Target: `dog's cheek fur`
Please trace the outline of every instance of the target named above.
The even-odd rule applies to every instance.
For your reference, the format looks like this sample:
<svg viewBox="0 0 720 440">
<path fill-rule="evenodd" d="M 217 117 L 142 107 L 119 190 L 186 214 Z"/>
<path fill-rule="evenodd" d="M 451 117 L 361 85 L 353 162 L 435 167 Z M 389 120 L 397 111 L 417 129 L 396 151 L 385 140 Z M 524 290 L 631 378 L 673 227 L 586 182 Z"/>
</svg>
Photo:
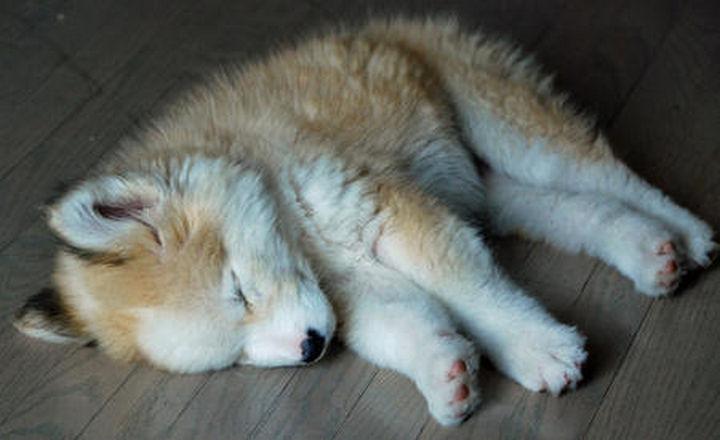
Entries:
<svg viewBox="0 0 720 440">
<path fill-rule="evenodd" d="M 239 321 L 233 319 L 221 310 L 210 307 L 193 314 L 186 310 L 156 309 L 137 310 L 136 341 L 137 356 L 156 367 L 165 370 L 180 373 L 193 373 L 224 368 L 233 365 L 240 356 L 244 341 L 242 327 Z"/>
<path fill-rule="evenodd" d="M 192 308 L 193 304 L 204 301 L 197 296 L 203 293 L 214 294 L 219 288 L 217 284 L 225 258 L 221 239 L 211 226 L 196 229 L 192 234 L 180 227 L 173 228 L 173 233 L 165 234 L 166 240 L 174 239 L 179 243 L 167 242 L 163 260 L 146 246 L 143 230 L 137 229 L 139 236 L 127 238 L 124 252 L 128 259 L 121 265 L 110 265 L 84 260 L 71 253 L 61 252 L 57 261 L 54 281 L 61 292 L 70 314 L 97 338 L 99 346 L 114 358 L 129 361 L 144 359 L 153 361 L 138 348 L 143 335 L 138 329 L 142 322 L 137 311 L 171 309 L 181 307 Z M 172 337 L 168 337 L 165 344 L 171 348 L 175 342 Z M 185 324 L 181 319 L 174 326 L 181 329 Z M 166 369 L 172 369 L 159 364 Z"/>
</svg>

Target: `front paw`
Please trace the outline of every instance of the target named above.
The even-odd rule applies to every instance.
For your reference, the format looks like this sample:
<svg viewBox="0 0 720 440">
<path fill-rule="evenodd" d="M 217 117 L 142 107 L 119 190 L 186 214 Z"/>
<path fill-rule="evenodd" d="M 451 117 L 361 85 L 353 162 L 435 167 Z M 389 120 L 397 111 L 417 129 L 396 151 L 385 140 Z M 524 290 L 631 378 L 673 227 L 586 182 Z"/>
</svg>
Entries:
<svg viewBox="0 0 720 440">
<path fill-rule="evenodd" d="M 427 401 L 430 413 L 442 426 L 454 426 L 459 424 L 471 415 L 480 402 L 480 395 L 477 383 L 477 371 L 479 364 L 478 356 L 470 343 L 456 335 L 447 339 L 449 343 L 441 350 L 433 355 L 424 365 L 420 366 L 421 371 L 418 375 L 417 384 Z"/>
<path fill-rule="evenodd" d="M 555 395 L 559 395 L 564 389 L 575 389 L 582 378 L 581 368 L 587 357 L 584 347 L 585 338 L 577 332 L 574 328 L 555 323 L 543 328 L 529 328 L 512 336 L 499 344 L 492 356 L 497 367 L 505 374 L 529 390 L 537 392 L 548 391 Z"/>
</svg>

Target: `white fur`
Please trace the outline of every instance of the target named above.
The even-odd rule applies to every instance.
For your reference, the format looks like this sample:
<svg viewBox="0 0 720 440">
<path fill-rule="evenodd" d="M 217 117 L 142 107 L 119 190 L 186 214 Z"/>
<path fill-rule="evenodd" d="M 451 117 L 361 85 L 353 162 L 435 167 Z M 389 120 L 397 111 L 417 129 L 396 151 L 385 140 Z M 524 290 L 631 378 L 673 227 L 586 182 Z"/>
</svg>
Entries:
<svg viewBox="0 0 720 440">
<path fill-rule="evenodd" d="M 671 241 L 675 238 L 668 228 L 658 221 L 644 215 L 637 210 L 614 198 L 598 194 L 581 193 L 529 186 L 499 175 L 492 175 L 487 178 L 489 216 L 496 232 L 509 233 L 520 229 L 530 237 L 547 241 L 572 252 L 583 252 L 601 258 L 634 281 L 637 290 L 652 296 L 666 294 L 671 290 L 658 284 L 658 272 L 662 271 L 671 255 L 658 255 L 657 251 L 663 243 Z"/>
<path fill-rule="evenodd" d="M 211 322 L 203 318 L 202 310 L 196 310 L 192 313 L 188 313 L 151 309 L 136 311 L 141 324 L 137 328 L 139 348 L 145 357 L 154 364 L 172 371 L 190 373 L 218 369 L 234 364 L 241 355 L 245 341 L 244 334 L 228 331 L 233 325 L 229 315 L 226 322 L 218 322 L 217 318 Z M 285 360 L 297 362 L 299 355 L 292 359 Z"/>
</svg>

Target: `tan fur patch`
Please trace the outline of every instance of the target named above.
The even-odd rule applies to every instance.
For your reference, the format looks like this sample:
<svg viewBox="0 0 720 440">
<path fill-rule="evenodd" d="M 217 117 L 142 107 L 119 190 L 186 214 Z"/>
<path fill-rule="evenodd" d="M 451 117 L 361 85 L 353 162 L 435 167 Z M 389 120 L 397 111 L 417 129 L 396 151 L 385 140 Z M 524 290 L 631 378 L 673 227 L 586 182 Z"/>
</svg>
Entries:
<svg viewBox="0 0 720 440">
<path fill-rule="evenodd" d="M 119 252 L 126 257 L 123 265 L 105 265 L 79 260 L 73 255 L 65 254 L 64 258 L 76 259 L 75 263 L 59 264 L 56 280 L 75 322 L 80 326 L 96 332 L 102 346 L 115 357 L 131 360 L 137 357 L 135 350 L 135 330 L 136 321 L 132 310 L 151 307 L 187 307 L 203 300 L 197 296 L 219 281 L 226 257 L 223 243 L 213 222 L 174 214 L 167 223 L 159 228 L 164 241 L 162 250 L 147 236 L 148 232 L 141 228 Z M 88 315 L 81 303 L 90 301 L 95 305 L 92 314 Z M 73 291 L 77 285 L 84 285 L 84 292 Z M 81 296 L 88 295 L 92 298 L 85 298 Z"/>
</svg>

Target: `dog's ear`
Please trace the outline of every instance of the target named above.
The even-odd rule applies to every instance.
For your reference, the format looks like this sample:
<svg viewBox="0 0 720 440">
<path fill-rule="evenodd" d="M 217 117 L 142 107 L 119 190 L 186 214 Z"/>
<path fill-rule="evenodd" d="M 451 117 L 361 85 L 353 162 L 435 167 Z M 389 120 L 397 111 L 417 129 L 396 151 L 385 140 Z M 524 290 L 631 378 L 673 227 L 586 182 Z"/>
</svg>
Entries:
<svg viewBox="0 0 720 440">
<path fill-rule="evenodd" d="M 79 342 L 89 342 L 90 338 L 82 333 L 78 327 L 74 325 L 63 305 L 59 294 L 54 289 L 46 288 L 29 298 L 16 314 L 13 324 L 19 330 L 26 335 L 46 341 L 58 343 Z"/>
<path fill-rule="evenodd" d="M 157 241 L 160 241 L 153 226 L 152 211 L 160 202 L 162 189 L 155 183 L 147 179 L 112 176 L 101 178 L 81 184 L 69 192 L 48 208 L 48 223 L 59 238 L 67 245 L 84 251 L 99 252 L 115 249 L 135 228 L 142 227 L 149 229 Z"/>
</svg>

